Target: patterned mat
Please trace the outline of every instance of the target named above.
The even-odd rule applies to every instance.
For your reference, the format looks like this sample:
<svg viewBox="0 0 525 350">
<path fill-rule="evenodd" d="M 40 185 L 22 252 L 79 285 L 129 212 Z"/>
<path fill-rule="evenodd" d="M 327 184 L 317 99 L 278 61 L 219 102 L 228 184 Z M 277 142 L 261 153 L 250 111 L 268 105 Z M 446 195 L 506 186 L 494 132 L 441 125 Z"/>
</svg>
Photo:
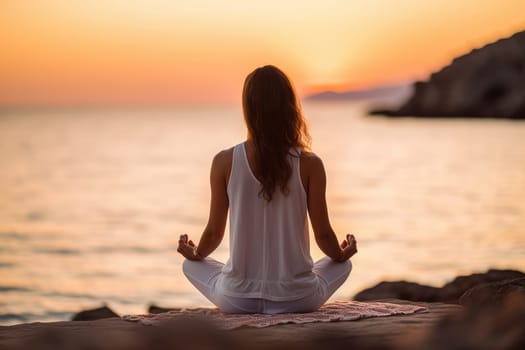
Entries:
<svg viewBox="0 0 525 350">
<path fill-rule="evenodd" d="M 192 318 L 205 319 L 213 323 L 220 329 L 230 330 L 242 327 L 250 327 L 261 328 L 273 326 L 281 324 L 294 323 L 299 324 L 317 322 L 351 321 L 365 318 L 391 316 L 394 315 L 407 315 L 419 312 L 426 312 L 427 308 L 416 305 L 387 303 L 383 302 L 372 302 L 340 301 L 326 304 L 317 311 L 308 313 L 294 313 L 270 315 L 266 314 L 226 314 L 221 312 L 216 308 L 206 308 L 178 309 L 160 314 L 130 315 L 121 316 L 123 320 L 140 323 L 144 325 L 155 325 L 165 321 L 169 321 L 178 318 Z"/>
</svg>

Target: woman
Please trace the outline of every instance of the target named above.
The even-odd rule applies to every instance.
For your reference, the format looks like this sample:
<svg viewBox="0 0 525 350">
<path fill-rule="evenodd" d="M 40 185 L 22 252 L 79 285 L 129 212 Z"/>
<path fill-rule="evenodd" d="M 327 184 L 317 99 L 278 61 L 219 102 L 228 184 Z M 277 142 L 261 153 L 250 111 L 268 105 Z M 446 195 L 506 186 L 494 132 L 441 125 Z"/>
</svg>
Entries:
<svg viewBox="0 0 525 350">
<path fill-rule="evenodd" d="M 188 279 L 199 291 L 224 312 L 235 313 L 277 313 L 314 311 L 322 305 L 347 278 L 351 270 L 349 258 L 357 252 L 355 237 L 349 235 L 340 245 L 329 221 L 325 196 L 326 179 L 322 160 L 307 150 L 309 135 L 293 87 L 284 73 L 274 66 L 265 66 L 255 70 L 246 78 L 243 90 L 243 110 L 248 132 L 247 141 L 215 155 L 211 169 L 211 205 L 208 223 L 197 246 L 185 235 L 181 235 L 178 250 L 186 259 L 183 264 L 183 270 Z M 219 246 L 224 234 L 228 211 L 230 208 L 230 258 L 225 265 L 208 257 Z M 327 256 L 313 264 L 309 251 L 308 212 L 318 246 Z"/>
</svg>

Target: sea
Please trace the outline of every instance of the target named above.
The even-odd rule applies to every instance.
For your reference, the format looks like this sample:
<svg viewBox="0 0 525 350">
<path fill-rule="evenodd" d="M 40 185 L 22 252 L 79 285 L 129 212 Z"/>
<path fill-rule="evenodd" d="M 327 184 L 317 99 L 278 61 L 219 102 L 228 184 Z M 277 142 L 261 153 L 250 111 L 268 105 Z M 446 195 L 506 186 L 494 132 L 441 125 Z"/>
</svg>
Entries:
<svg viewBox="0 0 525 350">
<path fill-rule="evenodd" d="M 120 314 L 145 313 L 150 303 L 165 307 L 212 306 L 185 278 L 181 270 L 182 258 L 176 251 L 179 235 L 185 233 L 197 241 L 207 221 L 210 194 L 209 175 L 211 160 L 216 153 L 243 141 L 246 133 L 240 106 L 191 106 L 153 108 L 13 109 L 0 111 L 0 324 L 7 325 L 26 322 L 67 320 L 80 310 L 107 305 Z M 306 102 L 303 106 L 312 137 L 312 150 L 323 159 L 328 181 L 327 198 L 331 223 L 341 240 L 350 232 L 357 238 L 359 252 L 353 259 L 353 272 L 331 299 L 348 299 L 361 290 L 384 280 L 408 280 L 438 287 L 458 275 L 485 271 L 490 268 L 507 268 L 525 270 L 525 122 L 508 120 L 388 118 L 367 116 L 368 105 L 363 102 Z M 222 261 L 228 259 L 228 230 L 223 242 L 211 256 Z M 323 257 L 311 234 L 311 253 L 314 260 Z"/>
</svg>

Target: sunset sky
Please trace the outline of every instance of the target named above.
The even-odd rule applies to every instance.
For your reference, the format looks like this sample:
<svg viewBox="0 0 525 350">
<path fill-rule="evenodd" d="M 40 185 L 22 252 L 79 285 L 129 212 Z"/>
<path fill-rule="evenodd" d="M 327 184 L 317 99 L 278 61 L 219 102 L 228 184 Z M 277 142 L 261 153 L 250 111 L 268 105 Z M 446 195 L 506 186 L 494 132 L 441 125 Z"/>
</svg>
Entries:
<svg viewBox="0 0 525 350">
<path fill-rule="evenodd" d="M 328 88 L 337 90 L 403 82 L 424 78 L 431 72 L 446 64 L 455 56 L 525 28 L 525 0 L 354 0 L 350 1 L 322 0 L 207 1 L 145 0 L 0 0 L 0 105 L 171 104 L 205 104 L 238 102 L 244 76 L 257 66 L 274 63 L 289 74 L 301 94 Z"/>
</svg>

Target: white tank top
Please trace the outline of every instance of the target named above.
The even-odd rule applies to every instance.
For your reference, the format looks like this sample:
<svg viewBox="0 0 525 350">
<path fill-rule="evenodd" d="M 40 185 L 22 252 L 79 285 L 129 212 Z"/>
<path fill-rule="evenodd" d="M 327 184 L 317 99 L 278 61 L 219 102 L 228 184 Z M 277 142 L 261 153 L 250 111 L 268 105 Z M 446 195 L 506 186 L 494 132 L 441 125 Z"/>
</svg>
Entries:
<svg viewBox="0 0 525 350">
<path fill-rule="evenodd" d="M 300 175 L 300 152 L 293 149 L 294 156 L 288 156 L 292 166 L 292 172 L 288 185 L 289 194 L 285 195 L 277 187 L 270 202 L 259 195 L 261 185 L 250 169 L 244 143 L 234 146 L 232 167 L 227 190 L 230 208 L 230 257 L 217 281 L 216 291 L 232 297 L 249 298 L 259 298 L 275 301 L 284 301 L 295 300 L 313 294 L 317 288 L 324 288 L 318 276 L 312 272 L 313 265 L 309 250 L 309 237 L 307 219 L 307 201 Z"/>
</svg>

